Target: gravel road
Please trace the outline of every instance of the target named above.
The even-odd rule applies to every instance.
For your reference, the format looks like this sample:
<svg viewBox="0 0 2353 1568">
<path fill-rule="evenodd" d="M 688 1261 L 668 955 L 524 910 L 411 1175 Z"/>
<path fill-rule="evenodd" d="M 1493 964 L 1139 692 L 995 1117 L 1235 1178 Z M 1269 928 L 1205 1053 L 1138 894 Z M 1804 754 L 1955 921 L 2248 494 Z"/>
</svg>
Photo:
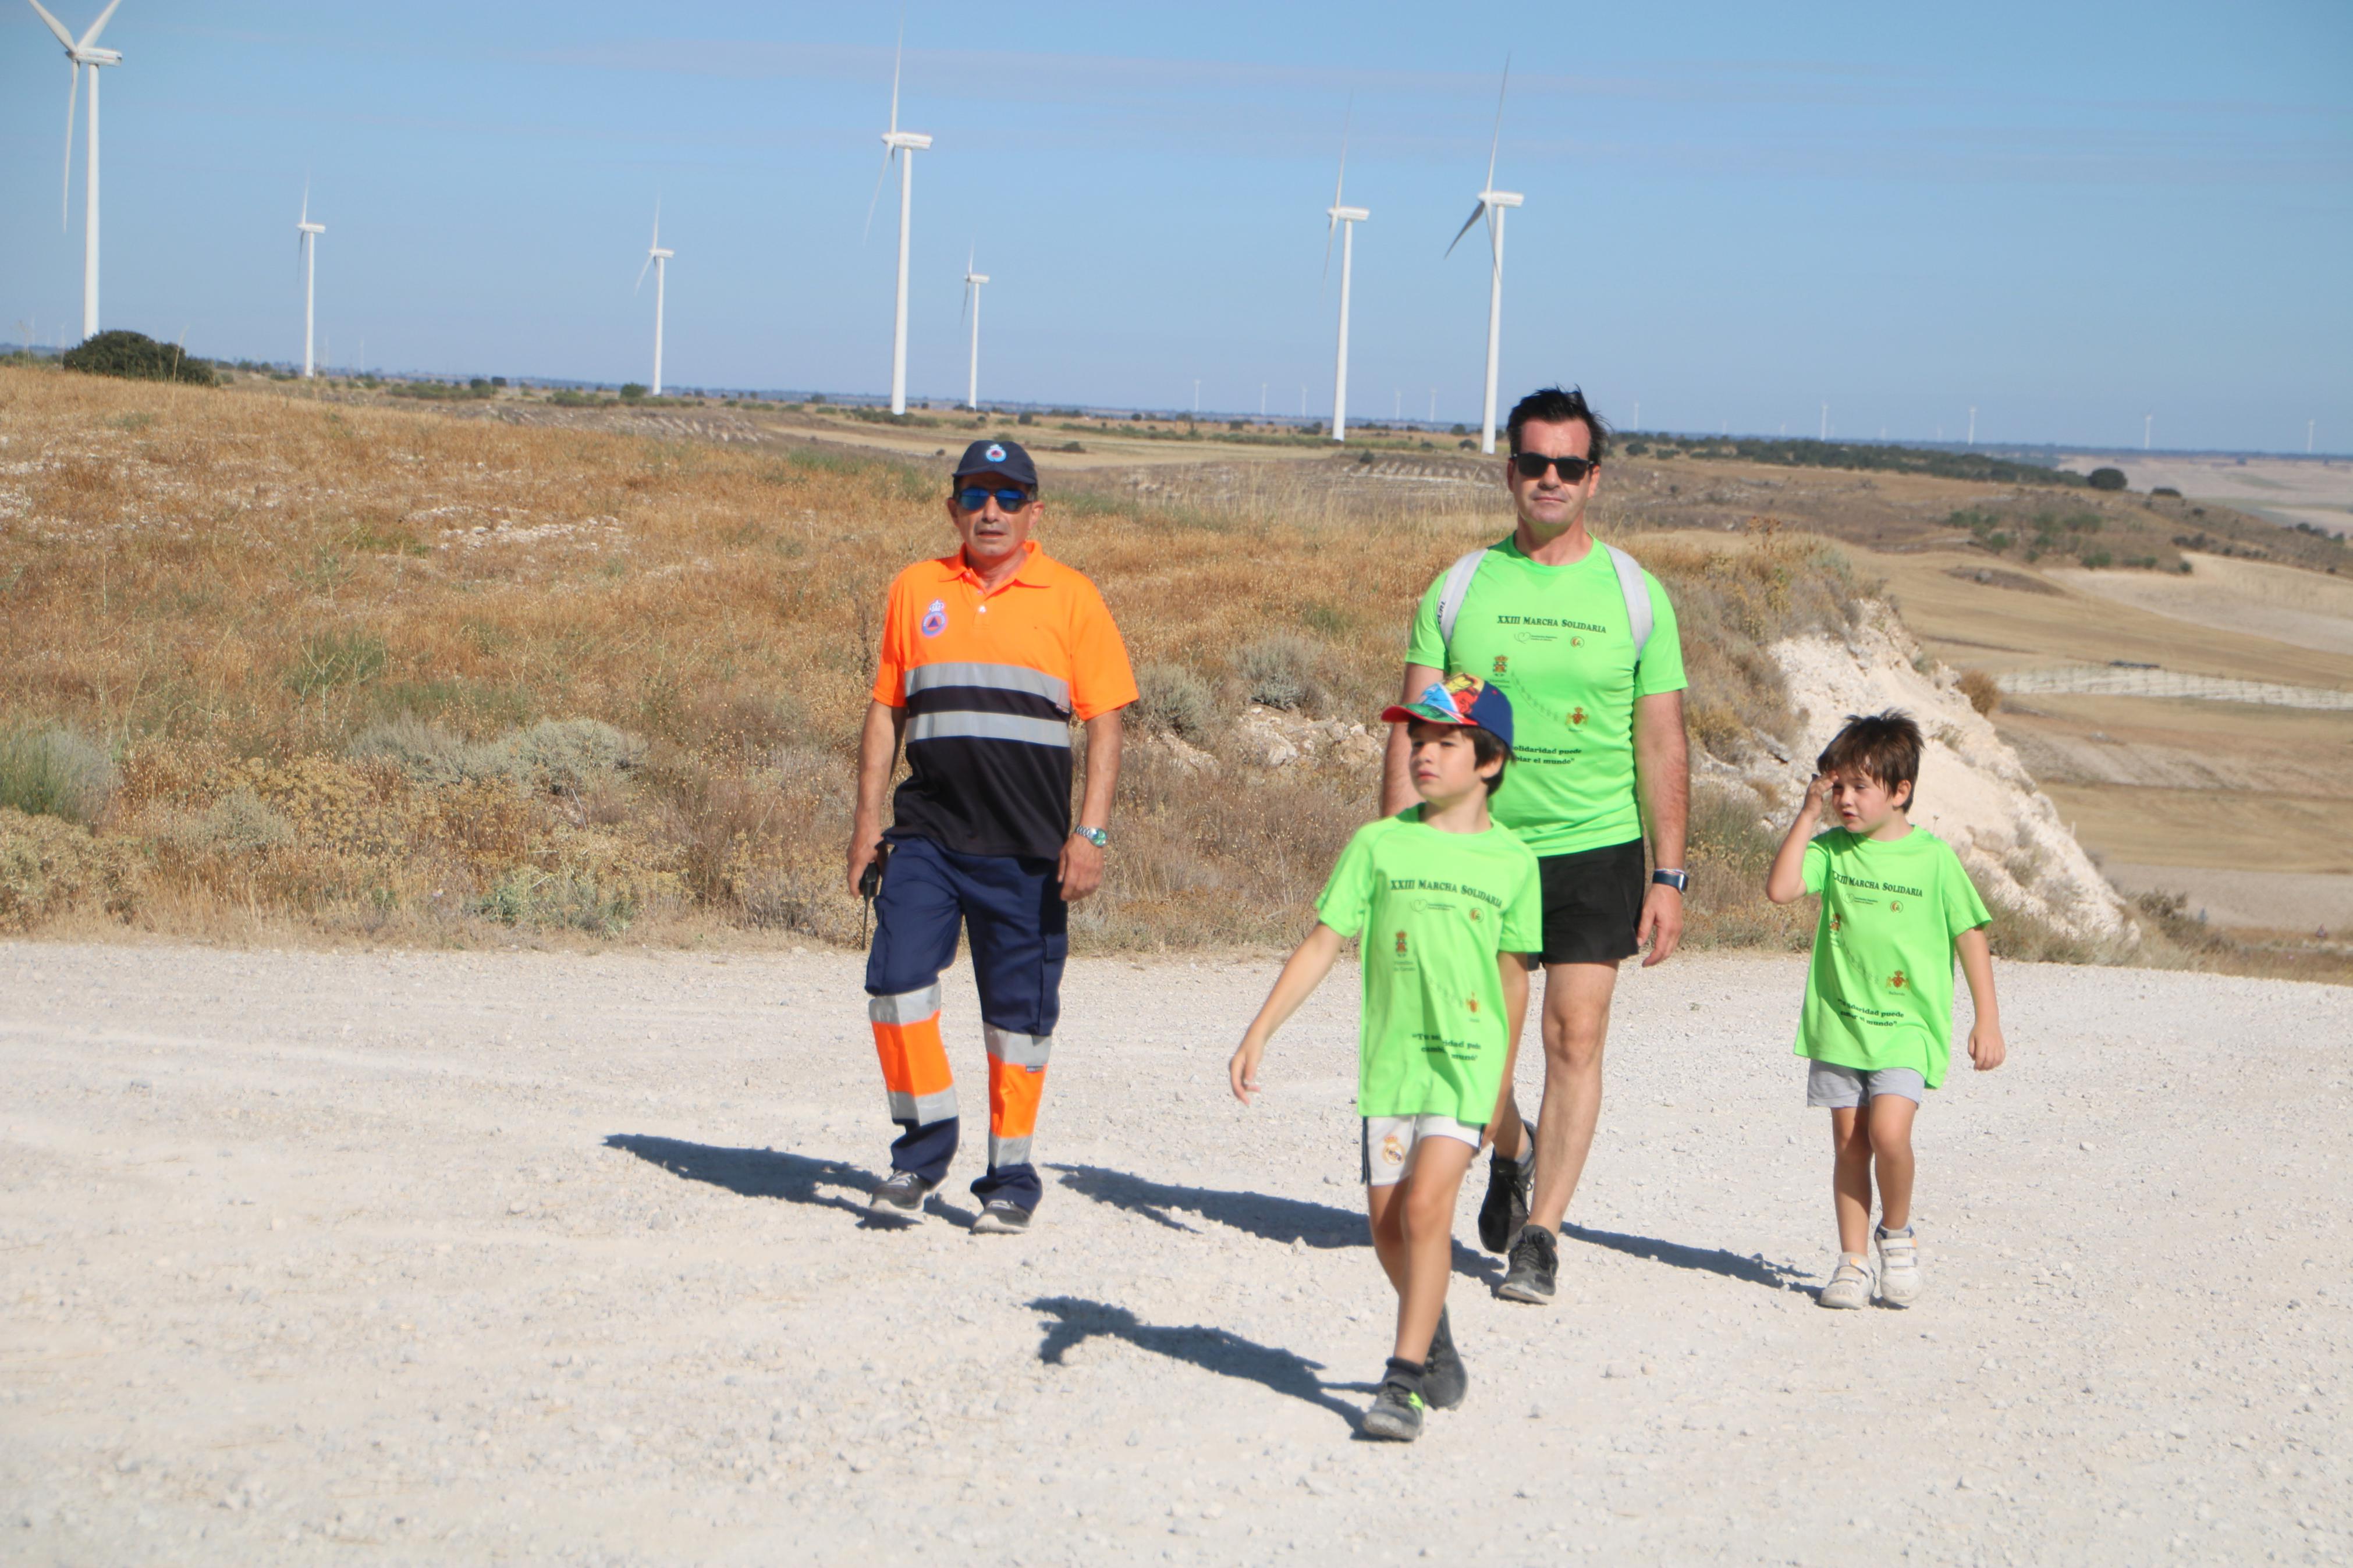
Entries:
<svg viewBox="0 0 2353 1568">
<path fill-rule="evenodd" d="M 1822 1312 L 1811 1296 L 1833 1256 L 1825 1128 L 1787 1053 L 1801 961 L 1689 954 L 1623 984 L 1599 1139 L 1549 1310 L 1498 1302 L 1464 1197 L 1453 1311 L 1472 1393 L 1410 1447 L 1353 1437 L 1390 1335 L 1390 1302 L 1364 1235 L 1353 1123 L 1354 975 L 1337 975 L 1274 1047 L 1258 1110 L 1227 1097 L 1224 1058 L 1272 973 L 1264 960 L 1075 963 L 1039 1140 L 1048 1199 L 1028 1237 L 969 1236 L 969 1148 L 933 1223 L 905 1233 L 863 1228 L 860 1204 L 888 1136 L 853 959 L 838 953 L 370 953 L 0 943 L 0 1560 L 32 1563 L 901 1563 L 1625 1562 L 2343 1562 L 2353 1541 L 2344 1414 L 2351 1281 L 2344 1266 L 2353 991 L 2190 974 L 2009 964 L 2000 970 L 2011 1065 L 1981 1079 L 1961 1067 L 1919 1122 L 1927 1300 L 1911 1311 Z M 946 1026 L 970 1102 L 981 1058 L 967 973 L 951 977 Z"/>
</svg>

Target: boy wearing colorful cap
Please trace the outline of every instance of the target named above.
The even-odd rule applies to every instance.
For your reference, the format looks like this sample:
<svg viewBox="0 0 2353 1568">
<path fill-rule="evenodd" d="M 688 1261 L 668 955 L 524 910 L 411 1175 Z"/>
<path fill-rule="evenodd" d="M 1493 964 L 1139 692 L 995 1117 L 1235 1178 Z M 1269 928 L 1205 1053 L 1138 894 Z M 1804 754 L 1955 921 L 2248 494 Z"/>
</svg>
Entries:
<svg viewBox="0 0 2353 1568">
<path fill-rule="evenodd" d="M 1457 1194 L 1507 1080 L 1529 990 L 1523 955 L 1542 944 L 1541 873 L 1534 853 L 1489 816 L 1488 801 L 1508 765 L 1514 721 L 1508 698 L 1474 677 L 1459 674 L 1381 716 L 1409 728 L 1410 780 L 1420 803 L 1358 830 L 1342 854 L 1317 904 L 1318 924 L 1289 959 L 1229 1065 L 1232 1091 L 1247 1104 L 1260 1088 L 1259 1068 L 1269 1039 L 1327 975 L 1347 937 L 1362 936 L 1363 1007 L 1360 1033 L 1361 1163 L 1375 1248 L 1398 1299 L 1394 1351 L 1363 1429 L 1370 1436 L 1409 1441 L 1419 1436 L 1426 1405 L 1447 1409 L 1462 1402 L 1468 1381 L 1445 1314 Z"/>
</svg>

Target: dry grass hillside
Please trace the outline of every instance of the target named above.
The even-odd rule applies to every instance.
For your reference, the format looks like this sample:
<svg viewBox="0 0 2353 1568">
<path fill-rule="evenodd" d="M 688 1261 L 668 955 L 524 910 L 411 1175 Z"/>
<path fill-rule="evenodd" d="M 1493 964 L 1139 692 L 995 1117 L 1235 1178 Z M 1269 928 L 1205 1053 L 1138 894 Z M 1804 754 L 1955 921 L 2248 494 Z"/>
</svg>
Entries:
<svg viewBox="0 0 2353 1568">
<path fill-rule="evenodd" d="M 480 940 L 506 928 L 710 936 L 734 927 L 849 938 L 859 910 L 836 887 L 851 742 L 863 704 L 881 590 L 900 564 L 950 546 L 939 475 L 899 461 L 798 447 L 767 451 L 8 369 L 0 381 L 0 922 L 112 919 L 195 933 L 258 925 L 429 942 Z M 1372 715 L 1395 679 L 1405 607 L 1442 562 L 1501 526 L 1500 496 L 1336 509 L 1275 494 L 1224 511 L 1079 490 L 1049 514 L 1047 546 L 1095 576 L 1117 610 L 1147 691 L 1125 781 L 1113 884 L 1085 913 L 1086 940 L 1125 947 L 1285 939 L 1374 791 L 1360 748 L 1314 743 Z M 1652 563 L 1675 581 L 1692 647 L 1694 731 L 1719 747 L 1788 722 L 1767 641 L 1798 628 L 1840 625 L 1852 595 L 1835 552 L 1798 540 L 1732 557 L 1668 550 Z M 1726 846 L 1721 899 L 1752 904 L 1746 839 Z M 1304 754 L 1266 766 L 1269 725 L 1305 734 Z"/>
</svg>

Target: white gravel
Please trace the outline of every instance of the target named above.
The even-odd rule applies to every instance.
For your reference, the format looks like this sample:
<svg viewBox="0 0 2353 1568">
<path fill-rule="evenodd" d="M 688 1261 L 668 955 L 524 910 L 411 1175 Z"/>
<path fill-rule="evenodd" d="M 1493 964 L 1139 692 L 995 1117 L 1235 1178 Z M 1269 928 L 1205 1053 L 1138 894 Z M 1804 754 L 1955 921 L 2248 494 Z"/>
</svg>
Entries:
<svg viewBox="0 0 2353 1568">
<path fill-rule="evenodd" d="M 1603 1126 L 1550 1310 L 1495 1301 L 1465 1194 L 1453 1311 L 1472 1394 L 1411 1447 L 1355 1441 L 1352 1424 L 1388 1350 L 1391 1304 L 1364 1236 L 1353 1134 L 1353 976 L 1338 974 L 1273 1048 L 1260 1110 L 1226 1096 L 1224 1058 L 1271 974 L 1263 960 L 1076 963 L 1039 1142 L 1049 1196 L 1029 1237 L 968 1236 L 970 1144 L 938 1220 L 907 1234 L 862 1228 L 858 1205 L 888 1138 L 853 958 L 838 954 L 372 954 L 0 943 L 0 1559 L 15 1562 L 1387 1563 L 1682 1562 L 2342 1562 L 2353 1524 L 2344 1447 L 2349 1280 L 2343 1246 L 2353 991 L 2174 973 L 2007 965 L 2000 972 L 2012 1063 L 1982 1081 L 1961 1068 L 1919 1123 L 1928 1299 L 1913 1311 L 1821 1312 L 1811 1299 L 1831 1254 L 1826 1131 L 1787 1052 L 1800 961 L 1687 955 L 1622 987 Z M 969 1102 L 981 1100 L 976 1017 L 960 971 L 946 1019 Z"/>
</svg>

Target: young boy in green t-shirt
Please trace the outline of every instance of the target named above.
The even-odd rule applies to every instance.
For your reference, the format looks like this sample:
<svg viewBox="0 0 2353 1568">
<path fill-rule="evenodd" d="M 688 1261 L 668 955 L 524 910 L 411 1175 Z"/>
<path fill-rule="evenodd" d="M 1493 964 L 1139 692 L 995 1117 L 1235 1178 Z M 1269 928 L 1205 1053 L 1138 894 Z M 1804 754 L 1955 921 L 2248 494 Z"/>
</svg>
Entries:
<svg viewBox="0 0 2353 1568">
<path fill-rule="evenodd" d="M 1526 969 L 1519 956 L 1541 947 L 1540 868 L 1532 851 L 1488 816 L 1488 797 L 1503 779 L 1513 733 L 1510 700 L 1472 676 L 1458 675 L 1381 716 L 1409 726 L 1411 779 L 1421 804 L 1359 829 L 1344 850 L 1317 904 L 1319 923 L 1290 958 L 1229 1065 L 1232 1091 L 1247 1104 L 1260 1087 L 1259 1067 L 1269 1039 L 1329 973 L 1346 937 L 1363 935 L 1360 1053 L 1361 1165 L 1377 1256 L 1399 1298 L 1393 1354 L 1363 1429 L 1369 1436 L 1407 1441 L 1419 1436 L 1425 1405 L 1448 1409 L 1463 1400 L 1468 1380 L 1445 1313 L 1458 1192 L 1506 1084 L 1528 994 Z"/>
<path fill-rule="evenodd" d="M 1877 1242 L 1879 1300 L 1888 1308 L 1912 1305 L 1923 1288 L 1910 1211 L 1915 1173 L 1910 1131 L 1925 1089 L 1941 1085 L 1949 1058 L 1955 954 L 1968 980 L 1976 1015 L 1968 1047 L 1976 1070 L 1993 1070 L 2005 1059 L 1986 929 L 1991 919 L 1952 848 L 1909 821 L 1924 742 L 1914 720 L 1892 710 L 1851 720 L 1821 752 L 1803 805 L 1768 872 L 1766 892 L 1776 904 L 1819 892 L 1821 903 L 1795 1054 L 1810 1059 L 1807 1104 L 1831 1109 L 1834 1152 L 1833 1190 L 1842 1257 L 1818 1300 L 1826 1308 L 1860 1309 L 1873 1297 L 1868 1243 Z M 1826 799 L 1842 825 L 1815 836 Z M 1875 1235 L 1870 1229 L 1874 1165 L 1882 1215 Z"/>
</svg>

